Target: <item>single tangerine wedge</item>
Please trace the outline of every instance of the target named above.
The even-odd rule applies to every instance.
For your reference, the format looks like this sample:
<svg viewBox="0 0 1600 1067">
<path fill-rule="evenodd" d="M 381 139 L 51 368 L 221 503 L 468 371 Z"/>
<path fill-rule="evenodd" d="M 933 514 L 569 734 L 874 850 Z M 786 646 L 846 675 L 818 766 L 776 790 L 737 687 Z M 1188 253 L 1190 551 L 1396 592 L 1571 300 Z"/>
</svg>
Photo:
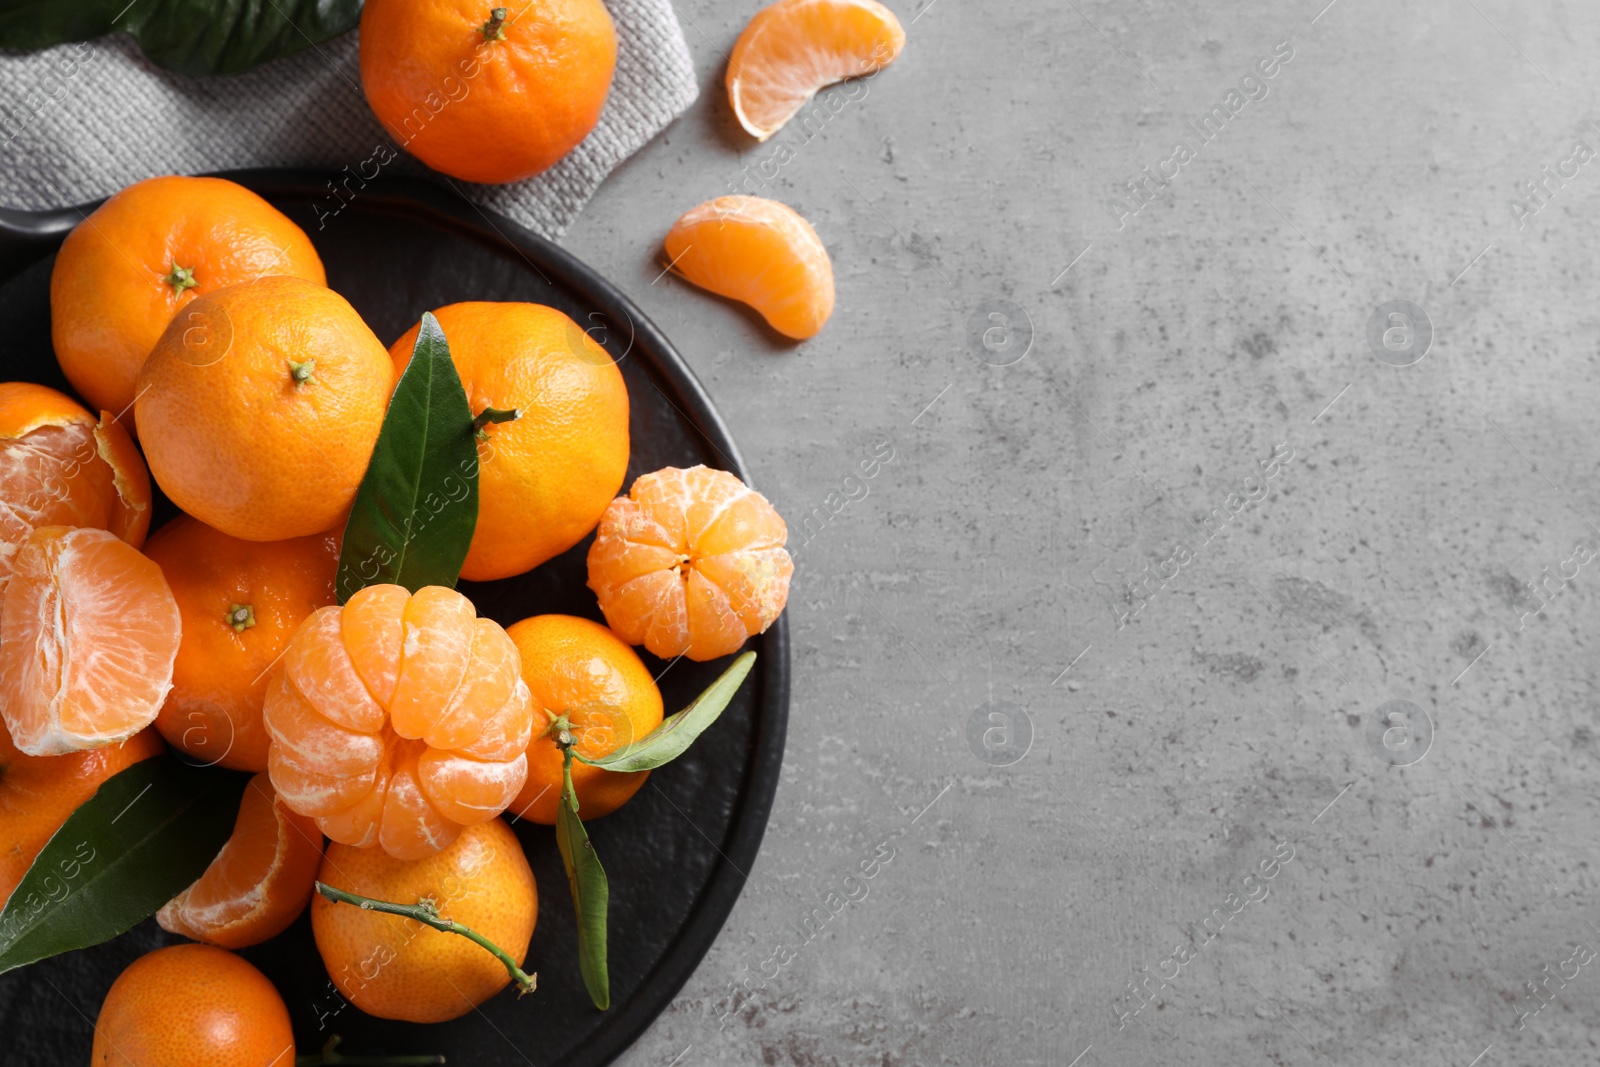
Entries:
<svg viewBox="0 0 1600 1067">
<path fill-rule="evenodd" d="M 794 563 L 785 548 L 786 524 L 767 500 L 728 472 L 698 466 L 687 469 L 668 468 L 638 477 L 627 496 L 616 498 L 604 514 L 587 559 L 589 583 L 612 630 L 622 639 L 665 659 L 683 655 L 700 662 L 736 652 L 749 636 L 765 631 L 785 608 Z"/>
<path fill-rule="evenodd" d="M 170 688 L 181 635 L 180 611 L 158 565 L 106 530 L 46 526 L 32 532 L 14 557 L 14 570 L 0 605 L 0 712 L 18 749 L 32 756 L 57 755 L 121 742 L 153 723 Z"/>
<path fill-rule="evenodd" d="M 744 130 L 763 142 L 805 107 L 817 90 L 842 79 L 874 73 L 895 60 L 905 44 L 905 32 L 895 15 L 877 0 L 780 0 L 755 14 L 739 37 L 730 56 L 725 82 L 732 108 Z"/>
<path fill-rule="evenodd" d="M 563 788 L 563 757 L 550 728 L 565 717 L 576 750 L 590 758 L 599 758 L 640 739 L 662 725 L 663 699 L 650 673 L 633 649 L 606 627 L 584 618 L 551 614 L 532 617 L 513 624 L 507 632 L 519 650 L 523 676 L 534 698 L 536 729 L 528 749 L 528 779 L 509 810 L 534 822 L 553 826 Z M 616 811 L 643 786 L 649 772 L 620 772 L 594 767 L 574 759 L 570 769 L 582 819 L 589 820 Z"/>
<path fill-rule="evenodd" d="M 356 592 L 343 607 L 319 608 L 301 624 L 268 686 L 262 717 L 270 737 L 269 772 L 277 793 L 292 811 L 312 817 L 332 840 L 359 847 L 379 846 L 396 859 L 420 859 L 450 845 L 465 826 L 488 821 L 506 808 L 524 785 L 532 720 L 531 692 L 521 677 L 517 648 L 498 624 L 478 617 L 468 598 L 451 589 L 429 585 L 412 594 L 398 585 L 373 585 Z"/>
<path fill-rule="evenodd" d="M 148 472 L 126 429 L 106 412 L 97 420 L 90 412 L 60 392 L 38 384 L 23 382 L 0 383 L 0 502 L 0 588 L 4 589 L 18 545 L 36 528 L 48 525 L 103 528 L 138 548 L 143 543 L 150 521 L 151 490 Z"/>
<path fill-rule="evenodd" d="M 664 241 L 671 268 L 687 280 L 718 295 L 744 302 L 760 313 L 775 330 L 797 341 L 816 335 L 831 315 L 835 302 L 834 275 L 829 255 L 812 226 L 788 205 L 760 197 L 728 195 L 703 203 L 679 217 Z"/>
<path fill-rule="evenodd" d="M 323 836 L 313 820 L 290 811 L 278 801 L 266 774 L 256 774 L 245 788 L 232 836 L 198 880 L 161 908 L 156 917 L 163 930 L 231 950 L 257 944 L 277 935 L 294 922 L 309 902 L 322 858 Z"/>
</svg>

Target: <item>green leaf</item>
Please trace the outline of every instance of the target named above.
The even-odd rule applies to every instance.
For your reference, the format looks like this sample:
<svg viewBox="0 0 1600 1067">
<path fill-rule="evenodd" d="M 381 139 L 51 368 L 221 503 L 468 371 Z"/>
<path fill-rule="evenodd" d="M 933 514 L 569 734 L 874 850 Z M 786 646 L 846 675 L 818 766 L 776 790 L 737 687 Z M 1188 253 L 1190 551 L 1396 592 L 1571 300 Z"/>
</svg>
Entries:
<svg viewBox="0 0 1600 1067">
<path fill-rule="evenodd" d="M 0 48 L 31 50 L 71 41 L 86 41 L 120 29 L 131 33 L 150 61 L 183 74 L 239 73 L 271 59 L 281 58 L 354 29 L 359 22 L 362 0 L 135 0 L 0 0 Z"/>
<path fill-rule="evenodd" d="M 102 783 L 95 794 L 71 814 L 38 855 L 0 914 L 0 973 L 64 952 L 107 941 L 154 913 L 204 872 L 231 834 L 248 775 L 189 765 L 168 754 L 140 761 Z"/>
<path fill-rule="evenodd" d="M 557 806 L 556 839 L 566 870 L 577 919 L 580 970 L 586 987 L 596 1007 L 603 1011 L 608 1009 L 610 1000 L 607 955 L 607 918 L 609 890 L 607 877 L 577 812 L 578 804 L 570 773 L 572 751 L 569 747 L 564 764 L 564 787 L 561 801 Z"/>
<path fill-rule="evenodd" d="M 478 515 L 478 455 L 471 411 L 442 330 L 432 313 L 424 313 L 411 359 L 394 392 L 369 466 L 358 490 L 344 534 L 336 588 L 340 604 L 368 584 L 397 583 L 414 592 L 427 584 L 454 587 L 472 539 Z"/>
<path fill-rule="evenodd" d="M 575 757 L 589 765 L 615 771 L 642 771 L 660 767 L 681 755 L 723 712 L 753 666 L 757 653 L 747 652 L 738 657 L 728 669 L 687 707 L 666 719 L 662 724 L 646 736 L 603 757 L 590 759 L 573 749 Z"/>
</svg>

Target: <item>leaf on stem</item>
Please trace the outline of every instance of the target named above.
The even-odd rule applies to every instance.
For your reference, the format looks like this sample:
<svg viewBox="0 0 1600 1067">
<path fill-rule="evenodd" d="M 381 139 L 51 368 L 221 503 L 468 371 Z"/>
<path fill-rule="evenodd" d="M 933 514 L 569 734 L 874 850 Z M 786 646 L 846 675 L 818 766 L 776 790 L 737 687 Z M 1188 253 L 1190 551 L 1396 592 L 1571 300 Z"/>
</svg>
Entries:
<svg viewBox="0 0 1600 1067">
<path fill-rule="evenodd" d="M 572 749 L 574 757 L 589 765 L 615 771 L 642 771 L 660 767 L 681 755 L 705 729 L 713 723 L 725 709 L 752 668 L 756 658 L 755 652 L 746 652 L 739 656 L 722 675 L 687 707 L 666 719 L 662 724 L 646 736 L 603 757 L 591 759 Z"/>
<path fill-rule="evenodd" d="M 557 805 L 556 839 L 567 873 L 578 924 L 578 941 L 580 970 L 586 987 L 596 1007 L 602 1010 L 608 1009 L 610 1000 L 607 954 L 607 919 L 609 889 L 607 877 L 577 812 L 578 804 L 570 773 L 573 748 L 567 747 L 564 765 L 564 786 L 561 802 Z"/>
</svg>

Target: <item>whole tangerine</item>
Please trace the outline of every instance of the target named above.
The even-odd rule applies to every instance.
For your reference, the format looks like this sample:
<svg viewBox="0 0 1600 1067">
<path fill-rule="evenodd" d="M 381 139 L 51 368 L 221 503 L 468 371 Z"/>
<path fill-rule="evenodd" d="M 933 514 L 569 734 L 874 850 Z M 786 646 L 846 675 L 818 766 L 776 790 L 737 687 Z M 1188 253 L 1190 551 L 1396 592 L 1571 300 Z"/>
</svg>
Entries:
<svg viewBox="0 0 1600 1067">
<path fill-rule="evenodd" d="M 369 1015 L 413 1022 L 440 1022 L 460 1017 L 506 987 L 511 979 L 503 964 L 485 949 L 462 936 L 433 929 L 414 920 L 328 900 L 319 894 L 312 899 L 311 920 L 316 944 L 332 981 L 345 998 Z M 430 900 L 442 918 L 460 923 L 489 940 L 522 964 L 537 920 L 538 899 L 534 877 L 516 835 L 498 818 L 466 828 L 450 846 L 418 861 L 397 860 L 381 851 L 334 843 L 328 848 L 318 879 L 335 888 L 378 900 L 410 905 Z"/>
<path fill-rule="evenodd" d="M 187 515 L 163 525 L 149 540 L 144 553 L 161 567 L 182 616 L 182 634 L 173 674 L 173 684 L 155 723 L 169 743 L 202 763 L 255 772 L 267 770 L 269 739 L 261 718 L 270 671 L 302 621 L 315 610 L 336 602 L 334 582 L 339 550 L 338 538 L 329 533 L 262 544 L 235 539 Z"/>
<path fill-rule="evenodd" d="M 431 168 L 466 181 L 496 184 L 521 180 L 546 171 L 580 143 L 597 123 L 609 92 L 616 61 L 615 25 L 601 0 L 536 0 L 511 9 L 480 0 L 368 0 L 362 11 L 359 34 L 361 82 L 370 107 L 393 138 Z"/>
<path fill-rule="evenodd" d="M 535 822 L 553 826 L 562 791 L 564 758 L 550 730 L 560 717 L 566 720 L 577 751 L 590 758 L 600 758 L 650 733 L 663 722 L 663 699 L 649 671 L 632 648 L 604 626 L 586 619 L 562 615 L 541 615 L 514 623 L 507 631 L 520 652 L 523 677 L 532 692 L 536 724 L 528 749 L 528 780 L 509 810 Z M 629 800 L 643 786 L 649 772 L 620 772 L 597 768 L 574 759 L 570 769 L 581 818 L 586 820 L 610 814 Z"/>
<path fill-rule="evenodd" d="M 583 328 L 559 310 L 532 303 L 467 302 L 435 310 L 474 415 L 496 411 L 517 416 L 501 423 L 483 419 L 479 431 L 479 515 L 461 577 L 478 582 L 521 574 L 567 550 L 591 532 L 624 480 L 629 456 L 629 398 L 621 373 L 608 353 Z M 420 328 L 415 326 L 390 347 L 397 380 L 409 362 Z"/>
<path fill-rule="evenodd" d="M 196 298 L 159 338 L 140 372 L 136 410 L 146 458 L 157 483 L 182 510 L 229 535 L 246 541 L 274 541 L 314 534 L 334 527 L 349 510 L 376 443 L 394 380 L 386 350 L 347 301 L 333 291 L 299 278 L 267 277 Z"/>
<path fill-rule="evenodd" d="M 50 290 L 52 339 L 60 365 L 75 389 L 97 407 L 121 416 L 135 399 L 137 375 L 152 347 L 179 310 L 202 295 L 269 274 L 298 276 L 320 285 L 326 281 L 323 265 L 308 238 L 298 226 L 256 194 L 232 181 L 210 177 L 160 176 L 137 182 L 116 193 L 75 227 L 62 244 L 52 271 Z"/>
<path fill-rule="evenodd" d="M 166 1067 L 177 1063 L 188 1067 L 291 1067 L 295 1062 L 295 1045 L 287 1007 L 270 981 L 250 963 L 226 950 L 202 944 L 179 944 L 158 949 L 134 961 L 111 985 L 95 1022 L 91 1061 L 94 1067 Z"/>
</svg>

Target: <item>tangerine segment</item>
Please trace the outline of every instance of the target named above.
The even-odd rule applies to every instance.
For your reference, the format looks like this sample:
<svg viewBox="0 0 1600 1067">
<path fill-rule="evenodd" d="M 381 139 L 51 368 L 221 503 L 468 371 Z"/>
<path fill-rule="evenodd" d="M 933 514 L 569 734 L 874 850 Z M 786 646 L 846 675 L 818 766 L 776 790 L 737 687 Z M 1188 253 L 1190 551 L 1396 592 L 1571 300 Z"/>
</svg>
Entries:
<svg viewBox="0 0 1600 1067">
<path fill-rule="evenodd" d="M 360 847 L 378 846 L 396 858 L 418 859 L 450 845 L 465 826 L 489 820 L 507 807 L 524 784 L 532 719 L 530 691 L 518 672 L 517 650 L 503 629 L 490 620 L 477 618 L 469 600 L 452 589 L 427 586 L 413 594 L 398 586 L 370 586 L 355 593 L 344 607 L 324 607 L 308 616 L 294 635 L 267 689 L 262 718 L 270 738 L 269 770 L 274 787 L 291 810 L 316 819 L 322 831 L 335 841 Z"/>
<path fill-rule="evenodd" d="M 178 944 L 155 950 L 135 961 L 112 983 L 95 1023 L 90 1062 L 96 1067 L 138 1067 L 179 1064 L 189 1067 L 295 1067 L 295 1044 L 288 1010 L 272 983 L 250 963 L 228 951 L 208 945 Z"/>
<path fill-rule="evenodd" d="M 145 553 L 160 565 L 183 616 L 183 631 L 173 677 L 173 687 L 155 724 L 171 744 L 202 762 L 255 772 L 267 769 L 269 739 L 260 717 L 269 675 L 299 624 L 315 609 L 333 603 L 338 547 L 333 535 L 321 535 L 268 543 L 251 543 L 232 538 L 186 515 L 163 526 L 149 541 Z"/>
<path fill-rule="evenodd" d="M 14 557 L 14 571 L 0 604 L 0 711 L 18 749 L 33 756 L 56 755 L 120 742 L 153 723 L 169 691 L 181 634 L 180 609 L 158 566 L 135 549 L 105 530 L 46 526 L 32 532 Z"/>
<path fill-rule="evenodd" d="M 319 895 L 311 903 L 312 931 L 326 970 L 341 994 L 365 1013 L 383 1018 L 417 1022 L 440 1022 L 459 1017 L 505 988 L 511 979 L 500 961 L 467 938 L 434 930 L 410 919 L 333 902 Z M 381 851 L 337 843 L 329 846 L 318 878 L 330 886 L 374 899 L 408 903 L 430 898 L 443 918 L 464 924 L 523 963 L 537 918 L 537 886 L 517 837 L 502 820 L 494 819 L 464 828 L 450 846 L 414 862 L 398 860 Z"/>
<path fill-rule="evenodd" d="M 475 415 L 490 409 L 519 412 L 514 420 L 483 425 L 479 444 L 479 513 L 461 577 L 476 581 L 499 579 L 526 572 L 572 547 L 592 531 L 602 512 L 624 483 L 629 456 L 629 398 L 621 373 L 610 356 L 585 329 L 559 310 L 531 303 L 464 302 L 437 309 L 434 313 L 449 342 L 451 356 Z M 413 327 L 390 347 L 397 375 L 408 365 L 420 327 Z"/>
<path fill-rule="evenodd" d="M 179 310 L 205 294 L 268 274 L 298 276 L 320 285 L 326 281 L 322 263 L 304 232 L 257 194 L 221 178 L 164 176 L 140 181 L 118 192 L 83 220 L 65 239 L 52 269 L 50 293 L 53 343 L 63 370 L 78 392 L 98 407 L 120 414 L 134 402 L 138 372 L 155 343 Z"/>
<path fill-rule="evenodd" d="M 785 546 L 786 524 L 765 498 L 728 472 L 698 466 L 688 469 L 668 468 L 637 478 L 628 496 L 615 498 L 603 517 L 588 556 L 588 586 L 596 593 L 610 628 L 621 638 L 664 658 L 687 654 L 694 661 L 710 660 L 739 650 L 748 636 L 766 631 L 785 606 L 794 566 Z"/>
<path fill-rule="evenodd" d="M 8 899 L 47 841 L 77 807 L 90 798 L 104 781 L 142 759 L 159 754 L 165 747 L 156 730 L 143 730 L 121 744 L 58 756 L 29 756 L 16 749 L 7 731 L 0 727 L 0 843 L 0 903 Z M 55 873 L 58 879 L 70 873 L 72 860 Z"/>
<path fill-rule="evenodd" d="M 798 113 L 818 90 L 842 79 L 874 73 L 895 60 L 905 44 L 905 32 L 895 15 L 877 0 L 779 0 L 756 14 L 739 37 L 730 56 L 726 78 L 730 102 L 742 127 L 763 142 Z"/>
<path fill-rule="evenodd" d="M 835 301 L 834 275 L 829 255 L 810 223 L 785 204 L 759 197 L 729 194 L 701 204 L 679 217 L 664 241 L 671 268 L 695 285 L 750 305 L 778 332 L 797 341 L 814 336 L 831 316 Z"/>
<path fill-rule="evenodd" d="M 293 813 L 277 801 L 266 774 L 255 774 L 245 789 L 232 835 L 201 877 L 158 911 L 156 918 L 163 930 L 232 950 L 256 944 L 277 935 L 293 923 L 309 902 L 322 856 L 322 834 L 312 819 Z"/>
<path fill-rule="evenodd" d="M 650 673 L 633 649 L 606 627 L 586 619 L 562 615 L 541 615 L 516 622 L 507 631 L 521 655 L 522 674 L 532 693 L 537 728 L 528 748 L 528 778 L 510 810 L 534 822 L 553 826 L 563 787 L 563 756 L 553 737 L 553 725 L 560 716 L 568 721 L 576 750 L 591 758 L 600 758 L 656 730 L 663 720 L 663 699 Z M 627 802 L 643 785 L 649 772 L 625 773 L 605 770 L 574 760 L 570 768 L 581 817 L 586 820 L 609 814 Z"/>
<path fill-rule="evenodd" d="M 47 525 L 105 528 L 136 547 L 143 543 L 150 519 L 150 483 L 145 465 L 126 430 L 106 413 L 99 419 L 60 392 L 31 382 L 0 383 L 0 589 L 4 588 L 17 547 L 33 529 Z"/>
</svg>

